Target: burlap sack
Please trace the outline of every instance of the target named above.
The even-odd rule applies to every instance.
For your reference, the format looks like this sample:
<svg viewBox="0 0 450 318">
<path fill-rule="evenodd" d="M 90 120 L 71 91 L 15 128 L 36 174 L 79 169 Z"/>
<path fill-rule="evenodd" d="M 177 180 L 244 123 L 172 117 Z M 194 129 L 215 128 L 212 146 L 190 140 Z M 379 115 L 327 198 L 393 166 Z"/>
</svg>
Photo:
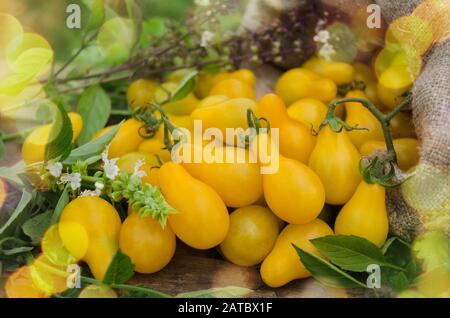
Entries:
<svg viewBox="0 0 450 318">
<path fill-rule="evenodd" d="M 420 163 L 415 172 L 400 188 L 388 191 L 387 204 L 389 213 L 390 229 L 391 233 L 410 241 L 425 229 L 432 229 L 437 228 L 450 233 L 450 183 L 449 179 L 450 161 L 450 39 L 437 43 L 429 50 L 424 58 L 424 65 L 420 75 L 416 80 L 412 89 L 413 97 L 412 109 L 414 126 L 420 143 Z M 307 0 L 250 0 L 247 9 L 242 26 L 243 33 L 247 30 L 257 31 L 267 26 L 278 17 L 283 10 L 291 10 L 296 6 L 302 6 Z M 378 0 L 374 2 L 379 5 L 384 19 L 388 23 L 399 17 L 410 14 L 423 0 Z M 261 96 L 273 90 L 274 83 L 281 72 L 271 65 L 254 68 L 259 78 L 257 85 L 257 95 Z M 367 0 L 321 0 L 328 5 L 332 5 L 349 14 L 358 7 L 372 3 Z M 444 29 L 450 30 L 450 25 L 445 25 Z M 446 19 L 444 23 L 450 23 L 450 19 Z"/>
</svg>

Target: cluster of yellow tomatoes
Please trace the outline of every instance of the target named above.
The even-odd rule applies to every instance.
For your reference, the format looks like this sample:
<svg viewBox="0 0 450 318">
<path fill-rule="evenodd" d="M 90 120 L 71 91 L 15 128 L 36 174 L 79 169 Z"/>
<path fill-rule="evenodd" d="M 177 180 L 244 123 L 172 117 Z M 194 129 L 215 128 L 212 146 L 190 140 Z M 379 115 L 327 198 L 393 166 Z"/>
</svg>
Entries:
<svg viewBox="0 0 450 318">
<path fill-rule="evenodd" d="M 348 103 L 337 107 L 336 114 L 352 126 L 364 127 L 368 129 L 336 132 L 325 126 L 315 135 L 327 112 L 327 104 L 338 97 L 338 86 L 358 81 L 365 82 L 365 90 L 351 89 L 345 96 L 370 99 L 384 113 L 396 106 L 389 101 L 399 101 L 405 89 L 390 88 L 389 84 L 379 82 L 367 65 L 330 62 L 314 57 L 300 67 L 284 72 L 276 83 L 273 93 L 256 100 L 254 89 L 256 78 L 250 70 L 243 69 L 232 72 L 200 75 L 194 91 L 181 100 L 163 105 L 173 125 L 193 131 L 193 120 L 201 120 L 203 129 L 214 127 L 220 129 L 226 136 L 226 128 L 248 128 L 246 110 L 251 109 L 258 117 L 267 119 L 271 128 L 279 128 L 279 166 L 274 173 L 262 174 L 260 169 L 265 163 L 248 161 L 253 145 L 263 140 L 258 134 L 247 149 L 222 143 L 223 153 L 231 152 L 247 159 L 239 163 L 218 162 L 174 163 L 165 145 L 162 125 L 153 138 L 145 139 L 137 132 L 143 124 L 134 118 L 124 121 L 110 145 L 109 158 L 117 158 L 120 170 L 132 173 L 138 160 L 145 160 L 142 169 L 147 173 L 143 181 L 159 187 L 165 199 L 175 212 L 168 217 L 168 224 L 163 228 L 154 218 L 138 216 L 131 208 L 128 216 L 122 224 L 117 212 L 110 203 L 98 197 L 79 197 L 69 203 L 61 214 L 59 233 L 65 246 L 72 255 L 88 264 L 95 278 L 102 279 L 115 252 L 119 249 L 131 259 L 138 273 L 154 273 L 165 267 L 173 257 L 177 238 L 194 249 L 208 249 L 217 247 L 225 259 L 239 266 L 250 266 L 261 264 L 261 275 L 264 282 L 270 287 L 280 287 L 295 279 L 306 277 L 310 275 L 297 256 L 292 244 L 312 253 L 319 253 L 309 240 L 323 236 L 337 234 L 357 235 L 365 238 L 380 246 L 385 242 L 388 232 L 388 219 L 385 203 L 385 190 L 381 185 L 366 183 L 359 174 L 360 157 L 385 148 L 382 128 L 373 114 L 360 103 Z M 391 131 L 400 169 L 407 170 L 418 163 L 417 143 L 409 112 L 402 112 L 391 121 Z M 134 82 L 128 87 L 127 98 L 131 108 L 165 100 L 169 92 L 174 92 L 183 76 L 183 70 L 169 75 L 163 84 L 143 78 Z M 333 227 L 320 219 L 319 215 L 327 205 L 342 206 Z M 36 151 L 28 151 L 25 140 L 23 155 L 26 163 L 37 162 Z M 77 115 L 71 114 L 75 138 L 79 131 Z M 28 137 L 35 139 L 33 145 L 48 131 Z M 102 129 L 94 138 L 106 132 L 113 126 Z"/>
</svg>

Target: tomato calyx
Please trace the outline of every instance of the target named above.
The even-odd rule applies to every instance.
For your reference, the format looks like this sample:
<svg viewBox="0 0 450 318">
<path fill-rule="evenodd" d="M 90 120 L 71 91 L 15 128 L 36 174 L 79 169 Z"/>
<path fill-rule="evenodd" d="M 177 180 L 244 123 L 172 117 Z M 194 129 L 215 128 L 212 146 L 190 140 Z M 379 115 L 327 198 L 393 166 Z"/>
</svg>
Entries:
<svg viewBox="0 0 450 318">
<path fill-rule="evenodd" d="M 249 146 L 253 140 L 258 134 L 263 133 L 268 133 L 270 130 L 270 124 L 269 120 L 263 117 L 258 118 L 252 109 L 248 108 L 246 113 L 247 117 L 247 123 L 249 128 L 248 133 L 241 135 L 240 137 L 243 142 L 246 146 Z"/>
<path fill-rule="evenodd" d="M 365 157 L 361 159 L 359 164 L 360 172 L 364 181 L 369 184 L 373 184 L 377 183 L 385 188 L 395 188 L 399 186 L 403 181 L 398 181 L 396 174 L 397 169 L 395 163 L 389 153 L 386 154 L 378 154 L 372 157 Z"/>
</svg>

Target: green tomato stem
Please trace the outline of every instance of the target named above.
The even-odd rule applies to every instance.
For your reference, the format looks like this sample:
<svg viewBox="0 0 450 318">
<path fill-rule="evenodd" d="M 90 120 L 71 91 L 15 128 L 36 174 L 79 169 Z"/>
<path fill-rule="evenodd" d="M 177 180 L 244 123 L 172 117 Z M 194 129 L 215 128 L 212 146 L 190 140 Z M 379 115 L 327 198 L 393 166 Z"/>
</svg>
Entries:
<svg viewBox="0 0 450 318">
<path fill-rule="evenodd" d="M 163 293 L 147 287 L 130 285 L 126 284 L 114 284 L 114 283 L 109 285 L 110 287 L 115 289 L 133 291 L 137 292 L 144 293 L 155 298 L 170 298 L 171 296 L 167 294 Z M 80 279 L 82 282 L 95 285 L 99 285 L 104 284 L 100 281 L 96 280 L 96 279 L 84 276 L 81 276 Z"/>
<path fill-rule="evenodd" d="M 330 103 L 325 121 L 329 121 L 335 118 L 335 109 L 338 104 L 349 102 L 356 102 L 361 104 L 369 110 L 377 119 L 380 123 L 382 128 L 387 149 L 388 153 L 392 157 L 393 162 L 397 163 L 397 155 L 394 148 L 392 135 L 389 130 L 389 126 L 390 120 L 394 117 L 399 113 L 408 105 L 411 100 L 410 96 L 409 96 L 400 104 L 389 114 L 385 115 L 379 111 L 377 107 L 370 101 L 366 99 L 360 98 L 346 98 L 335 100 Z"/>
</svg>

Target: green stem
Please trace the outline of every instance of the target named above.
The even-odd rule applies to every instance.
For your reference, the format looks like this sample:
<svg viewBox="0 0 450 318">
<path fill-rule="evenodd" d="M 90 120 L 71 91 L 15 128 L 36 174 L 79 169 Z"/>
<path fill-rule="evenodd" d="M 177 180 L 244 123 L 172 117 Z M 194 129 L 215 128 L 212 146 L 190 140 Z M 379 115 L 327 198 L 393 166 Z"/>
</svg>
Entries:
<svg viewBox="0 0 450 318">
<path fill-rule="evenodd" d="M 132 114 L 132 112 L 130 110 L 126 109 L 114 109 L 112 110 L 111 111 L 111 115 L 124 116 L 131 116 Z"/>
<path fill-rule="evenodd" d="M 394 162 L 397 162 L 397 156 L 394 148 L 393 141 L 391 134 L 389 130 L 389 122 L 402 108 L 406 106 L 407 103 L 401 104 L 394 110 L 397 113 L 385 115 L 379 111 L 377 107 L 373 103 L 366 99 L 360 98 L 344 98 L 342 99 L 335 100 L 330 103 L 326 119 L 330 119 L 334 118 L 334 111 L 338 104 L 350 102 L 360 103 L 370 111 L 377 119 L 380 123 L 382 128 L 387 149 L 388 153 L 391 157 Z"/>
<path fill-rule="evenodd" d="M 389 113 L 385 115 L 385 119 L 388 121 L 390 121 L 397 115 L 402 111 L 403 111 L 406 106 L 409 105 L 412 99 L 412 95 L 408 94 L 408 96 L 397 106 Z"/>
<path fill-rule="evenodd" d="M 98 181 L 99 181 L 103 180 L 92 176 L 81 176 L 82 181 L 91 182 L 89 183 L 94 183 Z"/>
<path fill-rule="evenodd" d="M 147 294 L 148 295 L 157 298 L 170 298 L 171 296 L 167 294 L 146 287 L 138 286 L 123 284 L 114 284 L 114 283 L 109 285 L 110 287 L 115 289 L 133 291 Z M 103 283 L 95 279 L 89 277 L 81 276 L 80 279 L 82 282 L 95 285 L 100 285 Z"/>
</svg>

